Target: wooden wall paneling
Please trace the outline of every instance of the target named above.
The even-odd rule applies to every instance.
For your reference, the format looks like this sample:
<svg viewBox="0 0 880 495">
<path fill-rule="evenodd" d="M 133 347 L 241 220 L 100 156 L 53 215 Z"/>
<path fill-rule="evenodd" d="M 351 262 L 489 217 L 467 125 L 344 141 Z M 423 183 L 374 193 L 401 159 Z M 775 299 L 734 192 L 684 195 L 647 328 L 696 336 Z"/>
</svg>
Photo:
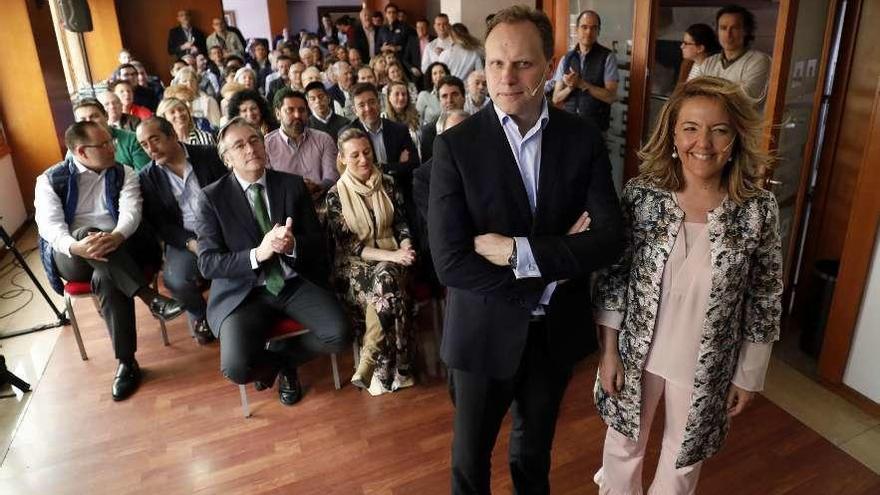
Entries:
<svg viewBox="0 0 880 495">
<path fill-rule="evenodd" d="M 846 18 L 840 59 L 838 63 L 839 83 L 835 85 L 827 143 L 820 163 L 812 218 L 807 233 L 807 237 L 795 303 L 797 314 L 802 320 L 808 316 L 805 312 L 814 302 L 810 300 L 815 290 L 811 272 L 816 261 L 820 259 L 840 259 L 842 253 L 860 161 L 867 141 L 866 124 L 869 120 L 877 77 L 880 73 L 880 67 L 876 62 L 880 57 L 880 32 L 874 28 L 880 20 L 880 6 L 875 2 L 850 2 Z"/>
<path fill-rule="evenodd" d="M 654 57 L 654 46 L 656 14 L 659 7 L 658 0 L 635 0 L 633 35 L 633 43 L 631 63 L 629 102 L 628 107 L 629 123 L 627 127 L 626 139 L 624 173 L 624 181 L 637 175 L 639 162 L 637 153 L 641 146 L 644 125 L 647 125 L 648 114 L 645 110 L 648 105 L 649 87 L 649 66 Z"/>
<path fill-rule="evenodd" d="M 173 58 L 167 52 L 167 39 L 169 30 L 177 25 L 176 14 L 180 9 L 186 9 L 192 12 L 192 24 L 208 35 L 212 32 L 211 19 L 215 17 L 222 17 L 223 9 L 221 0 L 183 0 L 172 2 L 145 0 L 116 0 L 115 4 L 118 17 L 123 45 L 131 51 L 134 58 L 142 62 L 150 73 L 160 76 L 167 84 L 170 80 L 170 68 Z"/>
<path fill-rule="evenodd" d="M 826 329 L 826 334 L 819 363 L 819 373 L 822 378 L 837 383 L 842 380 L 847 364 L 855 328 L 862 305 L 867 302 L 862 300 L 873 257 L 880 213 L 880 169 L 877 165 L 880 161 L 880 76 L 875 82 L 874 104 L 867 135 L 867 144 L 858 169 L 857 185 L 854 191 L 851 209 L 842 252 L 840 269 Z"/>
<path fill-rule="evenodd" d="M 34 0 L 11 0 L 3 3 L 3 26 L 0 30 L 0 105 L 5 132 L 25 206 L 29 212 L 33 211 L 33 194 L 36 177 L 50 165 L 60 160 L 62 153 L 60 135 L 72 119 L 64 75 L 56 40 L 49 4 Z"/>
<path fill-rule="evenodd" d="M 270 24 L 270 30 L 273 37 L 281 33 L 283 28 L 288 27 L 288 19 L 287 0 L 266 0 Z"/>
<path fill-rule="evenodd" d="M 791 55 L 798 10 L 798 0 L 781 0 L 778 7 L 775 39 L 768 88 L 768 93 L 764 111 L 765 122 L 764 131 L 764 149 L 771 151 L 777 148 L 781 121 L 784 115 L 784 111 L 787 83 L 790 73 Z"/>
<path fill-rule="evenodd" d="M 118 54 L 123 48 L 119 21 L 114 0 L 89 0 L 89 4 L 93 23 L 94 30 L 84 34 L 84 42 L 88 55 L 91 70 L 92 80 L 97 81 L 105 79 L 118 67 Z"/>
</svg>

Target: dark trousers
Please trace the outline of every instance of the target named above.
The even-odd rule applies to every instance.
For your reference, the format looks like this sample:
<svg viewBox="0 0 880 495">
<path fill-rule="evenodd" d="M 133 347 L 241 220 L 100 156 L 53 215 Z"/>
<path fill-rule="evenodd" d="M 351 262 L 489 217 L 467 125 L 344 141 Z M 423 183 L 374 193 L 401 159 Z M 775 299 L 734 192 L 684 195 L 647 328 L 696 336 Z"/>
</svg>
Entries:
<svg viewBox="0 0 880 495">
<path fill-rule="evenodd" d="M 54 261 L 61 277 L 68 281 L 90 281 L 92 290 L 99 302 L 100 311 L 109 331 L 116 359 L 129 360 L 133 358 L 137 347 L 136 329 L 133 296 L 147 284 L 141 267 L 150 257 L 145 249 L 149 248 L 135 235 L 124 242 L 113 252 L 108 255 L 106 262 L 82 258 L 74 255 L 69 257 L 59 252 L 54 252 Z M 90 232 L 99 230 L 94 228 L 85 227 L 75 230 L 71 235 L 78 240 L 82 239 Z"/>
<path fill-rule="evenodd" d="M 163 268 L 163 278 L 165 285 L 170 291 L 175 299 L 181 303 L 187 311 L 191 324 L 195 324 L 197 321 L 205 319 L 207 305 L 202 293 L 205 285 L 197 266 L 197 257 L 187 249 L 174 246 L 166 243 L 165 248 L 165 256 Z"/>
<path fill-rule="evenodd" d="M 340 304 L 330 292 L 300 277 L 296 277 L 287 281 L 284 288 L 278 296 L 274 296 L 262 287 L 254 289 L 247 297 L 223 322 L 219 331 L 221 347 L 221 371 L 228 379 L 238 384 L 248 383 L 268 368 L 296 367 L 321 354 L 337 353 L 344 350 L 350 338 L 350 325 Z M 303 324 L 311 332 L 294 338 L 285 340 L 267 350 L 266 345 L 270 328 L 277 320 L 286 316 Z"/>
<path fill-rule="evenodd" d="M 562 369 L 554 363 L 548 349 L 546 329 L 542 323 L 534 323 L 530 326 L 527 344 L 517 371 L 512 378 L 501 380 L 456 369 L 449 370 L 450 390 L 455 407 L 451 489 L 453 494 L 490 494 L 491 456 L 503 418 L 510 408 L 513 421 L 509 444 L 509 465 L 515 493 L 522 495 L 548 494 L 551 450 L 560 403 L 571 376 L 571 368 Z"/>
</svg>

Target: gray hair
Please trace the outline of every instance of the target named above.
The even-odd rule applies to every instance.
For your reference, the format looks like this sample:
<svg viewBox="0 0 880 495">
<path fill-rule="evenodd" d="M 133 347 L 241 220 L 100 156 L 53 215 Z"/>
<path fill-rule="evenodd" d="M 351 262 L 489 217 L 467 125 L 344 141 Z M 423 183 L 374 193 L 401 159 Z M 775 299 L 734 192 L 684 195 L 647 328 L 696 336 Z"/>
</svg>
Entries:
<svg viewBox="0 0 880 495">
<path fill-rule="evenodd" d="M 342 60 L 335 62 L 332 66 L 332 71 L 334 76 L 338 78 L 340 74 L 341 74 L 343 70 L 343 66 L 348 66 L 349 70 L 351 69 L 350 64 L 346 61 L 340 61 Z"/>
<path fill-rule="evenodd" d="M 225 137 L 229 130 L 230 129 L 236 127 L 245 127 L 253 130 L 256 135 L 263 139 L 261 131 L 245 120 L 244 117 L 238 116 L 230 120 L 220 128 L 217 137 L 217 147 L 218 155 L 225 161 L 225 155 L 228 150 L 227 144 L 225 142 Z"/>
<path fill-rule="evenodd" d="M 442 112 L 438 119 L 436 126 L 437 134 L 441 134 L 443 132 L 447 129 L 447 122 L 449 118 L 454 116 L 459 117 L 467 118 L 471 115 L 468 111 L 461 109 L 452 109 L 454 110 L 446 111 Z"/>
</svg>

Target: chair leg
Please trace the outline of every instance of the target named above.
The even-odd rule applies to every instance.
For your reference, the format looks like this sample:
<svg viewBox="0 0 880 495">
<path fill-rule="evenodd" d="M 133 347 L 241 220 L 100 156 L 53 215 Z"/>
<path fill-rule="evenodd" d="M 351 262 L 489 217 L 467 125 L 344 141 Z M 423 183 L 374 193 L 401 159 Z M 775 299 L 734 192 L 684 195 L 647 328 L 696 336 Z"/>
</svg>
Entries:
<svg viewBox="0 0 880 495">
<path fill-rule="evenodd" d="M 162 339 L 164 346 L 168 346 L 170 345 L 167 334 L 167 330 L 166 326 L 165 321 L 157 317 L 160 327 L 160 331 Z M 158 272 L 154 277 L 152 283 L 152 288 L 157 294 L 159 289 L 158 280 Z"/>
<path fill-rule="evenodd" d="M 240 396 L 242 411 L 245 418 L 252 417 L 249 409 L 246 389 L 246 385 L 239 385 Z"/>
<path fill-rule="evenodd" d="M 335 353 L 330 355 L 334 385 L 336 390 L 341 389 L 340 377 L 338 369 L 337 357 Z"/>
<path fill-rule="evenodd" d="M 70 321 L 82 360 L 89 360 L 85 350 L 79 327 L 73 310 L 72 299 L 69 295 L 65 293 L 64 298 L 65 299 L 66 311 Z"/>
</svg>

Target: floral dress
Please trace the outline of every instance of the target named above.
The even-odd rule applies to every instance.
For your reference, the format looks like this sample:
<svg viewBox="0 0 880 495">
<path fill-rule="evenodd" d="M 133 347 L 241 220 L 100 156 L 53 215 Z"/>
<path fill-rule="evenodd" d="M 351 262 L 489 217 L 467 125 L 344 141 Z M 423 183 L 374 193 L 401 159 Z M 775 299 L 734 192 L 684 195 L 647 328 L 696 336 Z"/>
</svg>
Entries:
<svg viewBox="0 0 880 495">
<path fill-rule="evenodd" d="M 376 247 L 375 243 L 362 243 L 344 220 L 337 184 L 328 189 L 326 198 L 328 230 L 335 248 L 333 279 L 334 285 L 353 321 L 358 343 L 362 342 L 364 331 L 365 308 L 368 304 L 374 306 L 384 334 L 376 360 L 375 375 L 386 391 L 396 390 L 403 384 L 412 382 L 413 341 L 411 335 L 410 307 L 411 303 L 406 289 L 407 283 L 408 267 L 394 263 L 365 260 L 360 256 L 364 247 Z M 394 206 L 393 234 L 398 243 L 411 237 L 403 209 L 404 199 L 389 175 L 383 175 L 382 183 Z"/>
</svg>

